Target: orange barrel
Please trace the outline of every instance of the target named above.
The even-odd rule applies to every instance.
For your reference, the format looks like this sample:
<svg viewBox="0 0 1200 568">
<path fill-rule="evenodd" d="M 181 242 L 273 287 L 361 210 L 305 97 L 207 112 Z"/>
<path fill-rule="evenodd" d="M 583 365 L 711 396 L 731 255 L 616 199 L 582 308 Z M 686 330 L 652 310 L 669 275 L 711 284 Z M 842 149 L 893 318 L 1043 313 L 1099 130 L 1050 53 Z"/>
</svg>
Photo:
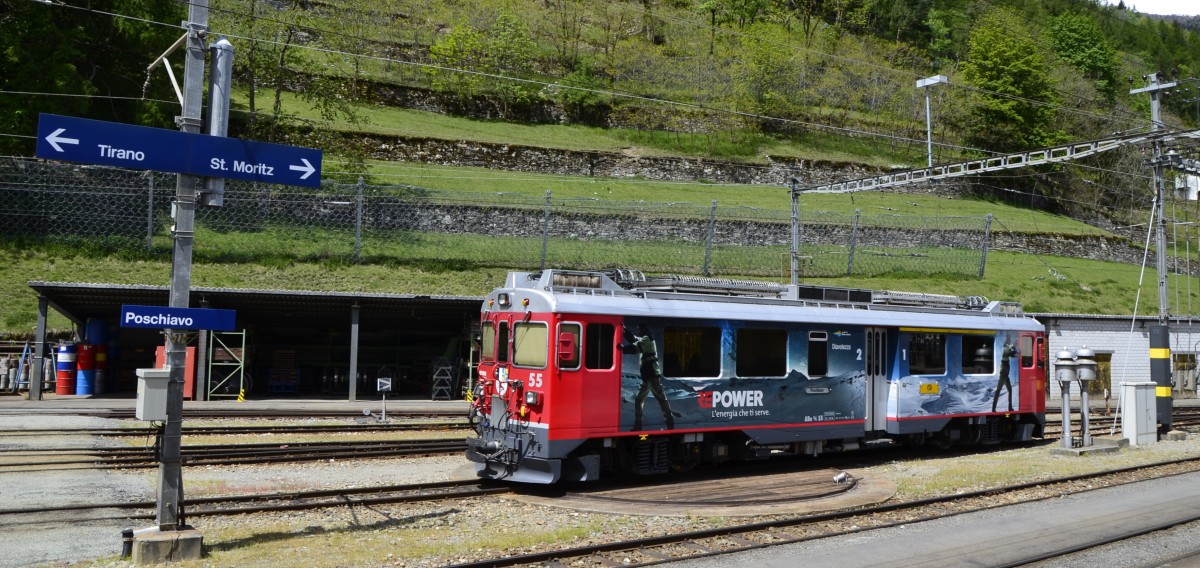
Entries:
<svg viewBox="0 0 1200 568">
<path fill-rule="evenodd" d="M 103 343 L 94 345 L 95 349 L 95 378 L 93 386 L 93 394 L 103 394 L 105 391 L 105 386 L 108 365 L 107 356 L 107 345 Z"/>
<path fill-rule="evenodd" d="M 64 343 L 58 347 L 56 366 L 56 380 L 55 393 L 59 395 L 75 395 L 76 354 L 76 346 L 72 343 Z"/>
</svg>

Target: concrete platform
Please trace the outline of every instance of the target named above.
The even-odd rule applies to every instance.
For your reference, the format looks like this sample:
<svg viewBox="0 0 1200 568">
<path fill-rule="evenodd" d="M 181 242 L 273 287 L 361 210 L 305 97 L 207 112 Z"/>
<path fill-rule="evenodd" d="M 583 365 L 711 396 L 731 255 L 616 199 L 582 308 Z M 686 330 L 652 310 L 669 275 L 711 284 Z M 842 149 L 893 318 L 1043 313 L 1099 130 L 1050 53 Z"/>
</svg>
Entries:
<svg viewBox="0 0 1200 568">
<path fill-rule="evenodd" d="M 759 568 L 790 568 L 801 565 L 828 568 L 902 568 L 1023 565 L 1040 554 L 1057 553 L 1073 547 L 1086 548 L 1107 537 L 1122 538 L 1132 530 L 1146 530 L 1150 545 L 1120 555 L 1114 551 L 1086 562 L 1072 563 L 1063 558 L 1050 559 L 1042 566 L 1173 566 L 1170 560 L 1200 555 L 1200 542 L 1195 537 L 1195 528 L 1183 531 L 1179 550 L 1169 550 L 1160 543 L 1162 532 L 1149 533 L 1170 522 L 1194 522 L 1200 509 L 1200 472 L 1093 490 L 1058 498 L 991 508 L 939 519 L 904 524 L 878 530 L 742 551 L 726 555 L 664 564 L 689 568 L 730 568 L 752 566 Z M 1129 538 L 1109 546 L 1132 545 Z"/>
<path fill-rule="evenodd" d="M 132 551 L 132 562 L 137 565 L 155 565 L 167 562 L 175 562 L 201 559 L 203 551 L 203 535 L 191 527 L 176 531 L 161 531 L 155 530 L 134 535 Z"/>
</svg>

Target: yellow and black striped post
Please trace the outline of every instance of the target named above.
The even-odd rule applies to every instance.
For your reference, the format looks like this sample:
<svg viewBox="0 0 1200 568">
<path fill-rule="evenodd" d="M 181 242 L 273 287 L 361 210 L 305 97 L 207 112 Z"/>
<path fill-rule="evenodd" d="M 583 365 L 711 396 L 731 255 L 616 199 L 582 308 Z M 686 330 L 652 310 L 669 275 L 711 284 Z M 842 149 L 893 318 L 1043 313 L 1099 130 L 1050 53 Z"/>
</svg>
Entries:
<svg viewBox="0 0 1200 568">
<path fill-rule="evenodd" d="M 1157 419 L 1160 434 L 1168 432 L 1172 429 L 1172 421 L 1173 400 L 1171 370 L 1171 359 L 1168 326 L 1158 324 L 1149 326 L 1149 343 L 1151 379 L 1156 385 L 1156 405 Z"/>
</svg>

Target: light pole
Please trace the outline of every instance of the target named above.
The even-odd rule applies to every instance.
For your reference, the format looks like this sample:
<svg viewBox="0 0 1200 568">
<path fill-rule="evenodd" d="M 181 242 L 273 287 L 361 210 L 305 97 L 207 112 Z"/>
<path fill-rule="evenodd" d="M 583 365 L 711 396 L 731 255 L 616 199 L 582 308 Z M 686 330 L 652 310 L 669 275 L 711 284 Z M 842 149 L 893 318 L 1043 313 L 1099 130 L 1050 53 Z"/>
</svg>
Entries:
<svg viewBox="0 0 1200 568">
<path fill-rule="evenodd" d="M 925 89 L 925 113 L 927 132 L 927 145 L 928 167 L 932 168 L 933 163 L 930 104 L 928 87 L 942 83 L 948 83 L 947 77 L 943 75 L 938 75 L 916 81 L 916 87 Z"/>
</svg>

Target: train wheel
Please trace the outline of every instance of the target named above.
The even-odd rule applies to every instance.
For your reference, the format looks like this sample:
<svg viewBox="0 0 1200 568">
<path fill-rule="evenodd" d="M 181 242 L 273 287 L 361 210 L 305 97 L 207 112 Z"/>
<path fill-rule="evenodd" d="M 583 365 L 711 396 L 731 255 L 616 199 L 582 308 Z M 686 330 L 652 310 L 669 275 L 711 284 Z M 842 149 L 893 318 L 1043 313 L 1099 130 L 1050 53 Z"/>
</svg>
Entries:
<svg viewBox="0 0 1200 568">
<path fill-rule="evenodd" d="M 702 463 L 700 447 L 693 445 L 676 447 L 672 454 L 671 469 L 676 472 L 682 473 L 691 471 Z"/>
<path fill-rule="evenodd" d="M 954 441 L 950 429 L 943 429 L 935 434 L 932 438 L 932 441 L 936 448 L 940 450 L 947 450 L 952 447 Z"/>
</svg>

